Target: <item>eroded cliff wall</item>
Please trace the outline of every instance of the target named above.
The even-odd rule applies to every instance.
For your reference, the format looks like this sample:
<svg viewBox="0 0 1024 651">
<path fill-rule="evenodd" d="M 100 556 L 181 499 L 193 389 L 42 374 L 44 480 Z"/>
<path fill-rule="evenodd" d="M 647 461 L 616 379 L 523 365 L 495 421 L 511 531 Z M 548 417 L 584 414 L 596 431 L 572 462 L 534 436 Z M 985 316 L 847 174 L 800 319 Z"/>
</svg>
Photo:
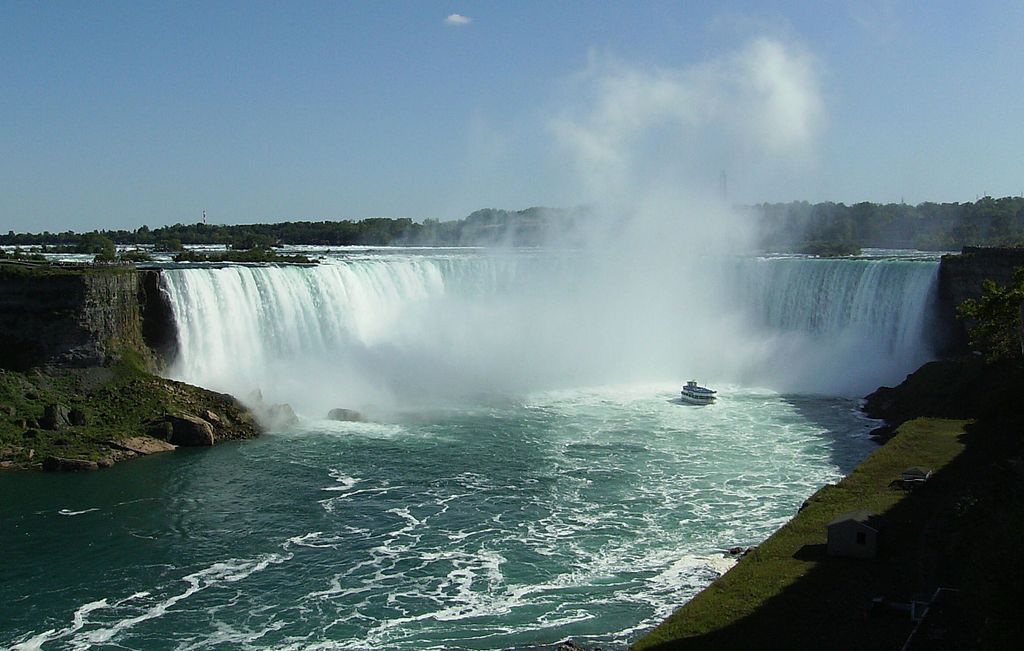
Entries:
<svg viewBox="0 0 1024 651">
<path fill-rule="evenodd" d="M 0 264 L 0 367 L 19 370 L 35 367 L 85 367 L 109 364 L 126 349 L 139 353 L 148 365 L 155 366 L 159 357 L 168 358 L 173 351 L 173 324 L 168 310 L 163 311 L 158 271 L 129 268 L 58 268 L 10 263 Z"/>
<path fill-rule="evenodd" d="M 939 310 L 946 328 L 949 332 L 947 345 L 950 352 L 961 352 L 967 349 L 967 323 L 956 318 L 956 309 L 964 300 L 980 298 L 984 280 L 991 280 L 1003 285 L 1011 284 L 1015 269 L 1024 266 L 1024 248 L 965 247 L 960 254 L 943 256 L 940 263 L 938 292 Z"/>
</svg>

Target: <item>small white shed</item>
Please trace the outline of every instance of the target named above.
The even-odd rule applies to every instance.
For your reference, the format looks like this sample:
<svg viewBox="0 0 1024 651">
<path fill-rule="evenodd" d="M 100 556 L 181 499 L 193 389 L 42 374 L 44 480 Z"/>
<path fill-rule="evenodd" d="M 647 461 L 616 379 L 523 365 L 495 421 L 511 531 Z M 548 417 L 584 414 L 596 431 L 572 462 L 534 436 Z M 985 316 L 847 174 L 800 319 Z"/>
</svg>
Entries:
<svg viewBox="0 0 1024 651">
<path fill-rule="evenodd" d="M 827 525 L 827 551 L 829 556 L 853 557 L 858 558 L 876 558 L 878 551 L 879 535 L 881 528 L 881 522 L 877 515 L 869 511 L 859 510 L 846 513 L 836 518 Z"/>
</svg>

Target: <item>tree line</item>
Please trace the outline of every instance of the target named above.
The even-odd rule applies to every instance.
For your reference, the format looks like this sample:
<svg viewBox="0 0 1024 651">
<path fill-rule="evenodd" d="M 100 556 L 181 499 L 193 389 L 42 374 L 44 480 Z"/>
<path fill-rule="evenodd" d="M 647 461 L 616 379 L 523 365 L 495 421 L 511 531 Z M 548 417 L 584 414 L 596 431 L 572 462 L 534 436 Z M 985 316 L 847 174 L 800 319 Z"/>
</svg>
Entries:
<svg viewBox="0 0 1024 651">
<path fill-rule="evenodd" d="M 481 209 L 460 220 L 442 221 L 432 218 L 419 223 L 407 218 L 371 218 L 359 220 L 290 221 L 271 224 L 224 225 L 180 223 L 152 229 L 144 225 L 135 230 L 105 230 L 79 234 L 74 231 L 0 234 L 0 245 L 63 247 L 84 252 L 110 251 L 109 243 L 152 246 L 158 250 L 177 251 L 187 245 L 218 244 L 237 249 L 268 248 L 281 245 L 452 246 L 537 246 L 553 240 L 570 244 L 586 227 L 588 211 L 584 208 L 568 210 L 535 207 L 517 211 Z M 850 205 L 828 202 L 813 204 L 807 202 L 767 203 L 742 208 L 759 233 L 761 246 L 767 250 L 808 252 L 834 256 L 858 251 L 860 247 L 957 250 L 964 246 L 1014 246 L 1024 244 L 1024 197 L 993 198 L 986 196 L 972 203 L 883 204 L 864 202 Z"/>
<path fill-rule="evenodd" d="M 915 205 L 900 203 L 881 204 L 866 202 L 850 205 L 828 202 L 813 204 L 802 202 L 763 204 L 751 208 L 758 221 L 763 248 L 789 250 L 821 243 L 877 248 L 912 248 L 922 250 L 958 250 L 965 246 L 1015 246 L 1024 244 L 1024 197 L 993 198 L 985 196 L 972 203 L 940 203 L 926 202 Z"/>
</svg>

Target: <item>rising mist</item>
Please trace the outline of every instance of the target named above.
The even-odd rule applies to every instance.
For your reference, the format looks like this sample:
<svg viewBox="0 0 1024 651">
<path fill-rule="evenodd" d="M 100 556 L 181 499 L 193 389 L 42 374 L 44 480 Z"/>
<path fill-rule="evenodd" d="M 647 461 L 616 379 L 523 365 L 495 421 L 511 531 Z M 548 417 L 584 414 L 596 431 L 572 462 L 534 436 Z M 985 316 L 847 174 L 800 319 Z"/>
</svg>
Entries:
<svg viewBox="0 0 1024 651">
<path fill-rule="evenodd" d="M 826 122 L 814 59 L 797 46 L 759 38 L 738 51 L 689 68 L 641 70 L 609 57 L 592 56 L 586 69 L 567 82 L 564 100 L 547 127 L 569 184 L 589 208 L 573 233 L 552 233 L 544 250 L 523 252 L 500 249 L 469 255 L 381 255 L 329 262 L 319 268 L 190 270 L 169 272 L 168 280 L 182 332 L 182 356 L 175 373 L 184 379 L 244 396 L 258 387 L 271 401 L 286 401 L 314 418 L 337 406 L 379 410 L 472 401 L 558 388 L 629 383 L 659 384 L 670 390 L 692 376 L 713 383 L 753 384 L 779 390 L 857 395 L 908 370 L 928 354 L 914 338 L 920 316 L 895 314 L 897 331 L 912 330 L 910 338 L 873 340 L 870 325 L 839 313 L 824 329 L 813 320 L 781 329 L 765 317 L 772 307 L 755 303 L 786 288 L 764 288 L 751 295 L 751 258 L 756 230 L 749 217 L 732 210 L 719 173 L 730 169 L 763 179 L 798 173 L 813 163 L 816 138 Z M 847 300 L 821 284 L 804 287 L 799 309 L 815 313 L 818 302 Z M 928 278 L 915 281 L 913 292 L 928 294 Z"/>
</svg>

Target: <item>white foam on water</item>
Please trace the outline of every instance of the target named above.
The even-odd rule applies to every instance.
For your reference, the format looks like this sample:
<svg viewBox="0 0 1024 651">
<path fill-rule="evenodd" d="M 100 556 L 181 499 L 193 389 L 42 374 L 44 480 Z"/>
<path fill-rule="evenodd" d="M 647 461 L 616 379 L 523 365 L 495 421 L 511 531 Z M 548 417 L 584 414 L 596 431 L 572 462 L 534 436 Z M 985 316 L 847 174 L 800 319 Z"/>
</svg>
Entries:
<svg viewBox="0 0 1024 651">
<path fill-rule="evenodd" d="M 67 509 L 62 509 L 58 511 L 58 514 L 64 516 L 75 516 L 97 511 L 100 510 L 96 507 L 78 511 L 74 511 Z"/>
<path fill-rule="evenodd" d="M 337 483 L 339 485 L 321 488 L 322 491 L 341 492 L 347 492 L 358 483 L 362 480 L 346 475 L 339 470 L 332 470 L 328 473 Z"/>
<path fill-rule="evenodd" d="M 187 586 L 184 590 L 143 607 L 141 614 L 116 620 L 111 623 L 94 622 L 89 615 L 101 611 L 109 611 L 116 616 L 116 612 L 129 604 L 152 596 L 154 591 L 139 591 L 111 605 L 106 598 L 84 604 L 73 613 L 71 626 L 59 630 L 53 629 L 34 635 L 13 646 L 20 651 L 38 650 L 44 643 L 61 642 L 67 649 L 86 650 L 96 645 L 117 643 L 118 638 L 143 622 L 163 617 L 177 605 L 197 593 L 227 583 L 241 582 L 253 574 L 264 570 L 271 565 L 283 563 L 291 559 L 292 554 L 267 554 L 255 559 L 245 560 L 232 559 L 215 563 L 204 569 L 180 578 Z M 138 608 L 132 603 L 133 610 Z"/>
</svg>

